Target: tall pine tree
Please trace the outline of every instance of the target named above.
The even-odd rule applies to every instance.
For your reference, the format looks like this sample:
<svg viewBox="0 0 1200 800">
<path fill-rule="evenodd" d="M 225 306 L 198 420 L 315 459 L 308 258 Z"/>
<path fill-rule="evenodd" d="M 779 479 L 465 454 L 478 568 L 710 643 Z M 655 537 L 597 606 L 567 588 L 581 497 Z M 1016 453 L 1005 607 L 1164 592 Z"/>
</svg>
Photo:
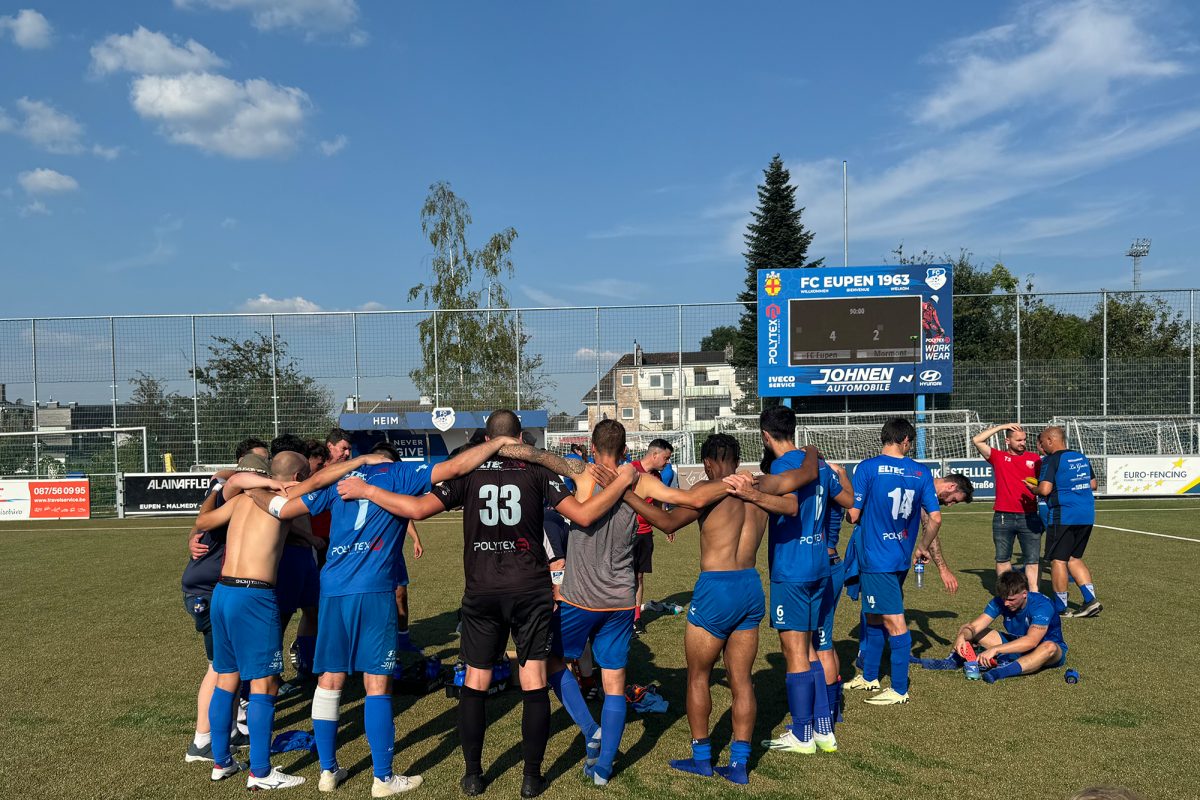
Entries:
<svg viewBox="0 0 1200 800">
<path fill-rule="evenodd" d="M 814 234 L 806 229 L 800 218 L 805 208 L 796 206 L 795 187 L 790 184 L 790 175 L 777 153 L 764 171 L 764 182 L 758 186 L 758 207 L 752 214 L 753 220 L 744 236 L 747 247 L 745 286 L 736 299 L 746 305 L 739 321 L 738 336 L 734 342 L 731 362 L 745 391 L 741 409 L 744 413 L 758 411 L 758 396 L 752 390 L 757 368 L 757 324 L 758 270 L 820 267 L 824 260 L 807 261 L 807 252 Z"/>
</svg>

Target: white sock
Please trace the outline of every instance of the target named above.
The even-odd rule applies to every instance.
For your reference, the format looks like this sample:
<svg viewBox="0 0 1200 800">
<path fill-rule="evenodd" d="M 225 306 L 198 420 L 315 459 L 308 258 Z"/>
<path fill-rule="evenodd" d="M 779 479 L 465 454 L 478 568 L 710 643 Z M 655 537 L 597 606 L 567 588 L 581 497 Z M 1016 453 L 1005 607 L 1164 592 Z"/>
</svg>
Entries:
<svg viewBox="0 0 1200 800">
<path fill-rule="evenodd" d="M 236 731 L 248 737 L 247 714 L 248 701 L 239 699 L 236 723 Z"/>
<path fill-rule="evenodd" d="M 195 746 L 198 748 L 202 748 L 211 743 L 211 732 L 206 732 L 202 733 L 198 731 L 195 732 L 193 741 Z"/>
</svg>

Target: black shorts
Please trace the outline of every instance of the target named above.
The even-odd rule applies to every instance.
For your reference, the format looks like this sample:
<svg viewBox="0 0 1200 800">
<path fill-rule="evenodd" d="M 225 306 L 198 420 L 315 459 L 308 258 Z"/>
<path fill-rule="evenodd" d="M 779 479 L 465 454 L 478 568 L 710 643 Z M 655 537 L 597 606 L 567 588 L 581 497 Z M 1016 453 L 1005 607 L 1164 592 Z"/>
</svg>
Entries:
<svg viewBox="0 0 1200 800">
<path fill-rule="evenodd" d="M 208 662 L 212 662 L 214 653 L 212 627 L 210 617 L 211 598 L 192 595 L 184 595 L 184 606 L 193 620 L 196 632 L 203 636 L 205 651 Z"/>
<path fill-rule="evenodd" d="M 653 533 L 635 535 L 633 550 L 634 573 L 652 573 L 652 559 L 654 547 Z"/>
<path fill-rule="evenodd" d="M 1068 525 L 1056 524 L 1048 527 L 1045 548 L 1045 559 L 1053 561 L 1066 561 L 1072 558 L 1082 558 L 1091 534 L 1093 526 L 1089 524 L 1085 525 Z"/>
<path fill-rule="evenodd" d="M 548 586 L 544 589 L 522 594 L 494 595 L 463 595 L 461 611 L 461 649 L 463 658 L 469 666 L 479 669 L 490 669 L 504 654 L 510 633 L 515 643 L 519 662 L 522 666 L 528 661 L 543 661 L 550 655 L 551 627 L 554 610 L 554 601 L 552 589 Z"/>
</svg>

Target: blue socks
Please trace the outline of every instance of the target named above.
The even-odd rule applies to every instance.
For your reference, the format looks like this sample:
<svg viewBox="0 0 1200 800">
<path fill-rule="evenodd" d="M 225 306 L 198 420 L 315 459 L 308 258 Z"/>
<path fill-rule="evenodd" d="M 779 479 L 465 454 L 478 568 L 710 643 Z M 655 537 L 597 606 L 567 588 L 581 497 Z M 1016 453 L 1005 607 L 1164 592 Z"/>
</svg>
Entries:
<svg viewBox="0 0 1200 800">
<path fill-rule="evenodd" d="M 908 693 L 909 685 L 909 658 L 911 653 L 912 643 L 911 634 L 907 631 L 901 635 L 889 637 L 891 670 L 891 679 L 892 689 L 902 695 Z"/>
<path fill-rule="evenodd" d="M 863 662 L 862 673 L 865 680 L 878 680 L 886 634 L 884 625 L 872 625 L 868 624 L 865 628 L 865 634 L 863 642 Z M 903 655 L 907 663 L 908 652 L 907 649 Z"/>
<path fill-rule="evenodd" d="M 572 719 L 581 730 L 586 741 L 590 741 L 600 726 L 595 722 L 583 697 L 578 683 L 573 674 L 567 668 L 549 676 L 548 683 Z M 605 709 L 609 698 L 606 695 L 605 702 Z"/>
<path fill-rule="evenodd" d="M 1055 592 L 1055 596 L 1054 607 L 1057 612 L 1061 613 L 1067 610 L 1068 592 Z"/>
<path fill-rule="evenodd" d="M 252 775 L 261 778 L 270 773 L 270 752 L 271 736 L 274 719 L 276 698 L 272 694 L 250 694 L 247 712 L 247 723 L 249 731 L 250 749 L 250 770 Z"/>
<path fill-rule="evenodd" d="M 233 704 L 236 699 L 234 694 L 215 686 L 210 702 L 208 715 L 211 735 L 211 744 L 215 765 L 221 767 L 228 766 L 232 759 L 229 748 L 230 733 L 233 722 Z"/>
<path fill-rule="evenodd" d="M 626 721 L 626 699 L 623 695 L 613 696 L 605 695 L 601 715 L 601 742 L 599 760 L 595 767 L 595 773 L 605 780 L 611 777 L 614 761 L 618 752 Z"/>
<path fill-rule="evenodd" d="M 750 753 L 750 743 L 746 741 L 735 740 L 730 745 L 730 764 L 726 767 L 716 767 L 715 772 L 733 783 L 744 785 L 748 783 L 748 775 L 747 764 Z"/>
<path fill-rule="evenodd" d="M 834 724 L 830 727 L 835 727 L 836 723 L 843 721 L 842 709 L 843 707 L 843 682 L 839 679 L 835 684 L 827 685 L 826 689 L 831 710 L 831 722 Z"/>
<path fill-rule="evenodd" d="M 1085 605 L 1095 600 L 1096 598 L 1093 584 L 1089 583 L 1080 585 L 1080 589 Z"/>
<path fill-rule="evenodd" d="M 711 764 L 711 748 L 710 739 L 706 738 L 692 741 L 692 758 L 672 760 L 669 762 L 670 768 L 707 777 L 714 774 Z"/>
<path fill-rule="evenodd" d="M 811 661 L 809 673 L 813 683 L 814 703 L 813 707 L 815 732 L 822 735 L 832 734 L 833 730 L 831 716 L 831 709 L 825 687 L 825 673 L 820 661 Z"/>
<path fill-rule="evenodd" d="M 982 676 L 985 681 L 990 684 L 998 680 L 1006 678 L 1014 677 L 1022 673 L 1021 665 L 1016 661 L 1012 661 L 995 667 L 984 672 Z"/>
<path fill-rule="evenodd" d="M 795 672 L 785 674 L 785 684 L 789 708 L 792 718 L 791 730 L 794 736 L 802 741 L 811 740 L 814 715 L 814 685 L 809 672 Z"/>
<path fill-rule="evenodd" d="M 316 636 L 298 636 L 296 640 L 298 667 L 298 672 L 305 674 L 312 674 L 315 652 Z"/>
<path fill-rule="evenodd" d="M 392 764 L 395 734 L 394 720 L 392 714 L 392 700 L 390 695 L 367 695 L 364 704 L 364 726 L 371 753 L 374 775 L 381 780 L 388 780 L 392 775 Z"/>
</svg>

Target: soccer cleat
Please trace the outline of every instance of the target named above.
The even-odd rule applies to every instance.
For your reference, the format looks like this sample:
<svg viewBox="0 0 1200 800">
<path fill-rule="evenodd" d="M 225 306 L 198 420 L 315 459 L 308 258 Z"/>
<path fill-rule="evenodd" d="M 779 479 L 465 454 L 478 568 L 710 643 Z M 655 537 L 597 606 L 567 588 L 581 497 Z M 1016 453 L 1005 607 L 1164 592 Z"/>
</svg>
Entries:
<svg viewBox="0 0 1200 800">
<path fill-rule="evenodd" d="M 273 767 L 267 775 L 260 778 L 250 773 L 247 780 L 247 789 L 252 791 L 284 789 L 296 787 L 305 783 L 305 778 L 297 775 L 289 775 L 280 771 L 277 767 Z"/>
<path fill-rule="evenodd" d="M 464 795 L 472 797 L 480 795 L 486 790 L 487 782 L 481 774 L 475 773 L 464 775 L 460 782 L 460 787 Z"/>
<path fill-rule="evenodd" d="M 817 749 L 815 740 L 811 739 L 806 741 L 797 738 L 789 726 L 783 734 L 775 739 L 763 740 L 762 745 L 771 750 L 809 755 L 815 754 Z"/>
<path fill-rule="evenodd" d="M 249 747 L 249 735 L 240 731 L 238 731 L 231 733 L 229 744 L 230 749 L 245 749 Z"/>
<path fill-rule="evenodd" d="M 303 692 L 305 688 L 304 684 L 309 682 L 311 678 L 298 674 L 295 678 L 280 685 L 277 696 L 280 699 L 299 694 Z"/>
<path fill-rule="evenodd" d="M 332 792 L 343 782 L 347 779 L 348 773 L 346 769 L 340 767 L 335 770 L 322 770 L 318 784 L 318 790 L 322 792 Z"/>
<path fill-rule="evenodd" d="M 904 704 L 909 702 L 909 694 L 900 694 L 890 687 L 871 697 L 866 698 L 864 702 L 874 705 L 891 705 Z"/>
<path fill-rule="evenodd" d="M 188 747 L 185 756 L 185 763 L 191 763 L 206 761 L 213 762 L 211 743 L 206 744 L 202 747 L 197 747 L 193 740 Z"/>
<path fill-rule="evenodd" d="M 881 685 L 878 679 L 867 680 L 861 673 L 849 682 L 845 684 L 845 688 L 850 689 L 872 691 L 876 691 L 880 689 Z"/>
<path fill-rule="evenodd" d="M 711 777 L 714 773 L 710 761 L 697 761 L 691 758 L 683 759 L 671 760 L 668 765 L 673 769 L 689 773 L 707 777 Z"/>
<path fill-rule="evenodd" d="M 639 637 L 645 635 L 647 631 L 645 623 L 641 619 L 635 621 L 634 628 L 634 635 Z"/>
<path fill-rule="evenodd" d="M 549 784 L 547 780 L 541 775 L 524 775 L 520 792 L 522 798 L 534 798 L 544 793 Z"/>
<path fill-rule="evenodd" d="M 599 760 L 601 745 L 601 732 L 599 727 L 592 737 L 586 742 L 586 757 L 585 761 L 586 767 L 594 767 Z"/>
<path fill-rule="evenodd" d="M 374 777 L 371 791 L 372 797 L 379 798 L 403 793 L 415 789 L 421 785 L 423 781 L 420 775 L 408 776 L 394 774 L 386 781 Z"/>
<path fill-rule="evenodd" d="M 1098 616 L 1101 612 L 1104 606 L 1097 600 L 1095 599 L 1075 611 L 1066 611 L 1062 616 L 1070 618 L 1088 618 Z"/>
<path fill-rule="evenodd" d="M 744 785 L 749 784 L 748 775 L 747 764 L 743 762 L 732 762 L 727 766 L 723 767 L 719 766 L 713 769 L 717 774 L 735 784 Z"/>
<path fill-rule="evenodd" d="M 814 738 L 817 748 L 821 751 L 827 753 L 832 753 L 837 752 L 837 742 L 834 733 L 824 734 L 816 733 Z"/>
<path fill-rule="evenodd" d="M 230 765 L 222 767 L 214 764 L 211 774 L 211 780 L 215 782 L 223 780 L 247 768 L 247 765 L 242 764 L 235 760 L 231 760 Z"/>
</svg>

